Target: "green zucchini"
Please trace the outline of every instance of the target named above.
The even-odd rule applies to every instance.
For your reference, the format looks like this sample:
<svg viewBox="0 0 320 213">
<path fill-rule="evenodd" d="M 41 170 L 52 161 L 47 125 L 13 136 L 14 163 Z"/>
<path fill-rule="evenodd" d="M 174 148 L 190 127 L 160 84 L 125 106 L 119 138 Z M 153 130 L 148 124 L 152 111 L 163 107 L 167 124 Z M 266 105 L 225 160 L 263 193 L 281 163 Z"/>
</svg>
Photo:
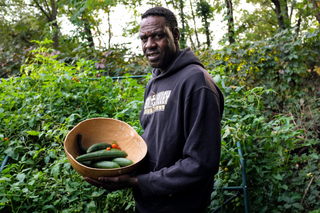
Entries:
<svg viewBox="0 0 320 213">
<path fill-rule="evenodd" d="M 80 150 L 81 154 L 83 154 L 87 152 L 87 149 L 82 146 L 82 135 L 80 132 L 77 137 L 77 143 Z"/>
<path fill-rule="evenodd" d="M 116 162 L 110 161 L 97 161 L 99 162 L 95 162 L 91 164 L 92 167 L 99 168 L 107 169 L 120 168 L 120 167 Z"/>
<path fill-rule="evenodd" d="M 118 164 L 122 167 L 127 166 L 133 164 L 133 161 L 129 160 L 131 159 L 120 157 L 112 159 L 112 161 L 117 163 Z"/>
<path fill-rule="evenodd" d="M 91 153 L 97 151 L 105 149 L 109 147 L 111 148 L 111 144 L 105 143 L 97 143 L 95 144 L 94 144 L 88 148 L 87 153 Z"/>
<path fill-rule="evenodd" d="M 103 150 L 97 151 L 90 153 L 84 154 L 77 157 L 76 160 L 80 162 L 80 161 L 95 160 L 108 160 L 119 157 L 127 157 L 127 153 L 123 151 L 116 149 L 113 149 L 109 150 Z"/>
</svg>

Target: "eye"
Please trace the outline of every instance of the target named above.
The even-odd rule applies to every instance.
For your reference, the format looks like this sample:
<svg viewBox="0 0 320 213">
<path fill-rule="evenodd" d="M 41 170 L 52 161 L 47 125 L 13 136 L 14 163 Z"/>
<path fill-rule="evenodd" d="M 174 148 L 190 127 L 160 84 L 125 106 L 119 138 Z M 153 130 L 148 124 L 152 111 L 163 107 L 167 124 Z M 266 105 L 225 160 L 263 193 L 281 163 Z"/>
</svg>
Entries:
<svg viewBox="0 0 320 213">
<path fill-rule="evenodd" d="M 161 39 L 163 36 L 160 34 L 156 35 L 155 34 L 155 39 Z"/>
<path fill-rule="evenodd" d="M 140 37 L 140 40 L 145 43 L 147 40 L 147 38 L 145 37 Z"/>
</svg>

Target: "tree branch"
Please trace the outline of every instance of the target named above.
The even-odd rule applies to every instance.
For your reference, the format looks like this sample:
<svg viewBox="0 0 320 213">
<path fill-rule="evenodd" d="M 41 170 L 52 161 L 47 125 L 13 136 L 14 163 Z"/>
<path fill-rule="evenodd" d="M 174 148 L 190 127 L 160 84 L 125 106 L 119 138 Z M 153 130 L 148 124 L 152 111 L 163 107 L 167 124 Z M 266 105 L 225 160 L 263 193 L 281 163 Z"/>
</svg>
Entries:
<svg viewBox="0 0 320 213">
<path fill-rule="evenodd" d="M 0 7 L 4 7 L 13 6 L 13 7 L 18 5 L 14 4 L 8 4 L 2 3 L 1 2 Z M 32 4 L 22 4 L 22 6 L 33 6 L 34 8 L 34 5 Z M 20 4 L 19 6 L 21 6 Z"/>
<path fill-rule="evenodd" d="M 303 201 L 312 183 L 315 177 L 313 177 L 310 181 L 305 192 L 303 197 L 300 203 L 301 205 Z"/>
<path fill-rule="evenodd" d="M 52 19 L 52 15 L 53 11 L 52 10 L 50 14 L 50 8 L 47 1 L 45 0 L 44 0 L 47 10 L 48 11 L 51 18 Z M 52 6 L 52 5 L 51 4 L 51 6 Z M 53 20 L 51 20 L 51 21 L 52 21 Z"/>
<path fill-rule="evenodd" d="M 41 6 L 37 0 L 34 0 L 35 3 L 38 9 L 40 9 L 43 14 L 47 17 L 48 21 L 51 21 L 51 18 Z"/>
<path fill-rule="evenodd" d="M 292 3 L 290 14 L 289 19 L 291 23 L 291 21 L 293 12 L 296 2 L 296 0 L 293 0 Z"/>
</svg>

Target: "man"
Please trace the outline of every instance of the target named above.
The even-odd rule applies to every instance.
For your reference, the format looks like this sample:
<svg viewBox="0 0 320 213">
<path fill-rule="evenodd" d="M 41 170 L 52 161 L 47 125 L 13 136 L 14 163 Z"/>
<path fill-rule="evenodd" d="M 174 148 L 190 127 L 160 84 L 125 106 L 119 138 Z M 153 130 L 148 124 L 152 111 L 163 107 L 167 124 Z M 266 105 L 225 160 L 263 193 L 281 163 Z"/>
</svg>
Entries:
<svg viewBox="0 0 320 213">
<path fill-rule="evenodd" d="M 144 105 L 140 115 L 140 121 L 144 131 L 142 137 L 146 141 L 148 149 L 147 155 L 135 176 L 123 175 L 116 177 L 100 177 L 98 181 L 86 177 L 85 180 L 96 186 L 111 190 L 116 190 L 132 186 L 136 205 L 136 212 L 147 213 L 163 212 L 168 213 L 201 213 L 209 205 L 211 193 L 213 189 L 214 175 L 218 172 L 221 149 L 221 128 L 220 123 L 224 107 L 224 100 L 223 95 L 211 77 L 203 67 L 200 61 L 189 48 L 180 51 L 179 44 L 180 35 L 175 16 L 171 11 L 162 7 L 155 7 L 148 10 L 143 14 L 140 29 L 140 37 L 143 51 L 150 65 L 154 68 L 152 72 L 153 77 L 149 82 L 145 90 Z"/>
</svg>

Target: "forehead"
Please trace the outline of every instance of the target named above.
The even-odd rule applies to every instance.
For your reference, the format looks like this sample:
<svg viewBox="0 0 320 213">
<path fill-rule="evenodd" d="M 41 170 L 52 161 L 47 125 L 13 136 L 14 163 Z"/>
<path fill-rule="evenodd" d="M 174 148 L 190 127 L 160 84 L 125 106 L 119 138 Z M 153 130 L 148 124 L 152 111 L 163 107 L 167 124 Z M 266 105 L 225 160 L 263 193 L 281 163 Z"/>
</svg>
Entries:
<svg viewBox="0 0 320 213">
<path fill-rule="evenodd" d="M 149 16 L 147 17 L 142 19 L 140 26 L 140 34 L 146 34 L 151 33 L 157 31 L 164 31 L 166 27 L 166 23 L 164 17 L 160 16 Z"/>
</svg>

